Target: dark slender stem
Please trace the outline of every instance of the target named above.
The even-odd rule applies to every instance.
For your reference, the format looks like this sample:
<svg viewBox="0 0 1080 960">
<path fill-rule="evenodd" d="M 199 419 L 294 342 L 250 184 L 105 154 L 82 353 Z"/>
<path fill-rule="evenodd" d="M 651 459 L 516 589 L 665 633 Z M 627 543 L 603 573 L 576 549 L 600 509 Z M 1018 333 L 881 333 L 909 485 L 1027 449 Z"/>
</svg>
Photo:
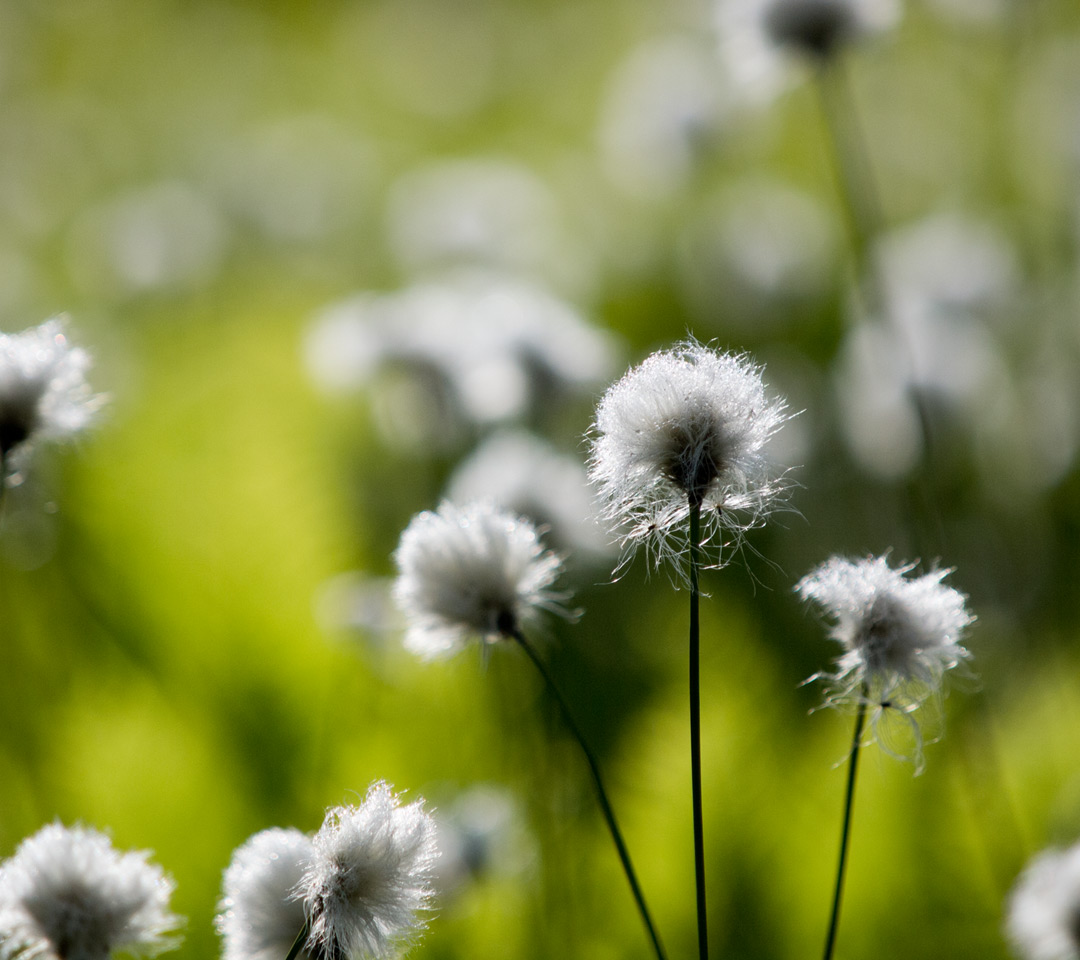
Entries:
<svg viewBox="0 0 1080 960">
<path fill-rule="evenodd" d="M 699 575 L 700 559 L 700 526 L 701 498 L 692 494 L 690 498 L 689 531 L 690 600 L 689 657 L 690 735 L 696 897 L 699 952 L 700 960 L 708 960 L 708 947 L 706 905 L 701 760 L 700 679 Z"/>
<path fill-rule="evenodd" d="M 862 312 L 887 324 L 902 346 L 910 387 L 909 396 L 918 424 L 927 472 L 923 482 L 908 490 L 917 526 L 922 527 L 917 538 L 925 543 L 934 538 L 940 550 L 945 544 L 944 526 L 934 493 L 941 486 L 937 474 L 933 418 L 925 394 L 917 382 L 917 356 L 909 331 L 893 314 L 887 284 L 880 262 L 874 255 L 873 243 L 887 225 L 879 189 L 843 57 L 833 56 L 821 64 L 818 79 L 821 107 L 830 142 L 837 187 L 845 213 L 854 253 L 857 291 L 862 301 Z"/>
<path fill-rule="evenodd" d="M 565 724 L 580 746 L 592 775 L 600 808 L 611 835 L 638 909 L 654 948 L 658 960 L 667 960 L 631 861 L 629 853 L 618 825 L 604 785 L 597 759 L 573 717 L 568 704 L 544 662 L 540 658 L 520 630 L 514 629 L 508 634 L 523 650 L 538 670 L 560 710 Z"/>
<path fill-rule="evenodd" d="M 853 804 L 861 739 L 867 711 L 865 690 L 860 702 L 857 712 L 850 756 L 845 796 L 843 822 L 835 889 L 824 953 L 824 960 L 831 960 L 838 928 L 843 888 L 851 829 Z"/>
<path fill-rule="evenodd" d="M 306 919 L 299 933 L 293 943 L 285 959 L 286 960 L 294 960 L 300 953 L 310 933 L 310 920 Z"/>
</svg>

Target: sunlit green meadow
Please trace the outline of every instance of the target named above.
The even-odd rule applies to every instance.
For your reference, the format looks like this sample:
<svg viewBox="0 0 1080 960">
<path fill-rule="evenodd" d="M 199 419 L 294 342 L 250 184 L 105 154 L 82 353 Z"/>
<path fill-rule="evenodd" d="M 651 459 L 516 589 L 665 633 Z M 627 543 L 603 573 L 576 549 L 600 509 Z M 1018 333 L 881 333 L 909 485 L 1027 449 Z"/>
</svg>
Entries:
<svg viewBox="0 0 1080 960">
<path fill-rule="evenodd" d="M 810 77 L 797 77 L 768 103 L 720 109 L 673 161 L 610 154 L 616 81 L 632 52 L 668 36 L 712 52 L 716 42 L 706 5 L 582 0 L 230 0 L 0 0 L 0 330 L 13 332 L 66 312 L 71 339 L 94 354 L 93 386 L 110 397 L 90 431 L 39 452 L 25 483 L 4 495 L 0 552 L 0 857 L 54 818 L 108 829 L 119 847 L 148 849 L 178 883 L 173 907 L 188 918 L 177 959 L 215 957 L 221 874 L 238 844 L 269 825 L 317 830 L 327 806 L 358 801 L 375 778 L 428 802 L 447 823 L 475 787 L 497 791 L 510 825 L 474 872 L 447 880 L 427 933 L 410 955 L 434 958 L 648 958 L 648 943 L 596 807 L 586 768 L 527 659 L 502 647 L 424 664 L 401 648 L 398 628 L 343 623 L 341 575 L 392 576 L 396 539 L 415 511 L 436 507 L 456 466 L 503 422 L 470 423 L 423 438 L 427 401 L 391 369 L 350 390 L 326 389 L 310 364 L 311 325 L 326 307 L 364 290 L 386 295 L 480 256 L 417 241 L 415 176 L 447 162 L 478 161 L 527 184 L 485 255 L 550 290 L 614 338 L 612 376 L 688 334 L 754 355 L 795 413 L 775 451 L 794 481 L 788 503 L 724 570 L 706 572 L 702 613 L 705 813 L 711 941 L 715 957 L 782 960 L 819 954 L 834 874 L 851 716 L 816 707 L 821 689 L 801 683 L 835 656 L 823 620 L 794 597 L 792 584 L 833 552 L 956 567 L 948 582 L 970 596 L 972 675 L 949 683 L 922 774 L 875 747 L 864 752 L 838 957 L 1004 958 L 1003 900 L 1025 861 L 1040 849 L 1080 838 L 1080 295 L 1080 113 L 1080 12 L 1064 0 L 974 5 L 909 2 L 896 30 L 851 54 L 851 80 L 889 226 L 898 230 L 942 214 L 989 225 L 991 274 L 940 253 L 954 311 L 980 335 L 925 348 L 943 368 L 927 389 L 935 439 L 929 451 L 892 455 L 911 435 L 861 397 L 844 372 L 857 319 L 853 255 L 819 101 Z M 617 553 L 569 560 L 563 582 L 580 617 L 547 620 L 534 636 L 601 758 L 616 810 L 672 960 L 696 953 L 686 683 L 686 594 L 640 556 L 615 580 Z M 582 461 L 601 380 L 510 417 Z M 984 300 L 962 298 L 968 280 L 994 288 Z"/>
</svg>

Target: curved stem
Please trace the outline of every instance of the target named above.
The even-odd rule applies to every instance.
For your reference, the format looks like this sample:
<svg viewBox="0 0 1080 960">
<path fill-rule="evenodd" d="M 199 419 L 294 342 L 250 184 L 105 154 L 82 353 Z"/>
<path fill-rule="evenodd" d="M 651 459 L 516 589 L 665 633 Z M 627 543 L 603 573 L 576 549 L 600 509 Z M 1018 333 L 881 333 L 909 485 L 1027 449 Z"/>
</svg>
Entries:
<svg viewBox="0 0 1080 960">
<path fill-rule="evenodd" d="M 695 877 L 699 954 L 700 960 L 707 960 L 708 952 L 706 905 L 701 760 L 700 685 L 700 635 L 699 612 L 700 522 L 701 498 L 691 494 L 689 520 L 690 610 L 689 639 L 689 676 L 692 794 L 695 859 Z"/>
<path fill-rule="evenodd" d="M 838 926 L 851 828 L 853 803 L 861 738 L 866 716 L 867 706 L 865 692 L 860 702 L 857 713 L 850 757 L 845 795 L 843 822 L 838 866 L 832 907 L 823 960 L 828 960 L 832 957 Z"/>
<path fill-rule="evenodd" d="M 564 723 L 581 748 L 593 778 L 600 808 L 613 840 L 639 912 L 647 930 L 658 960 L 667 960 L 664 951 L 644 898 L 625 843 L 618 825 L 604 785 L 597 760 L 574 719 L 568 704 L 544 662 L 540 658 L 520 630 L 514 629 L 507 633 L 524 651 L 540 673 L 551 694 L 561 711 Z"/>
</svg>

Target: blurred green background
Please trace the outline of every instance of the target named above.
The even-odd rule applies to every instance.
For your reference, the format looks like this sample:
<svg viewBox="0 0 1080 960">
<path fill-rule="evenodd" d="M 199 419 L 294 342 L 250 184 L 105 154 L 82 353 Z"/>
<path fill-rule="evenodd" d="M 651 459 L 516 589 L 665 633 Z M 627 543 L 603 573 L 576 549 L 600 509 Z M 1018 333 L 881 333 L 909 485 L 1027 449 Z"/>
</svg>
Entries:
<svg viewBox="0 0 1080 960">
<path fill-rule="evenodd" d="M 835 655 L 821 622 L 793 598 L 792 583 L 834 552 L 949 565 L 978 618 L 968 637 L 977 679 L 954 684 L 923 776 L 874 748 L 864 755 L 839 957 L 1002 958 L 1001 901 L 1029 855 L 1080 837 L 1080 321 L 1080 10 L 1067 0 L 910 0 L 896 28 L 851 52 L 849 128 L 865 137 L 885 222 L 860 257 L 850 241 L 819 90 L 804 65 L 785 63 L 764 87 L 735 83 L 708 4 L 622 0 L 0 0 L 0 328 L 9 333 L 68 312 L 72 339 L 94 354 L 93 386 L 111 396 L 94 429 L 65 447 L 39 450 L 28 482 L 7 492 L 0 542 L 0 856 L 52 818 L 110 829 L 118 846 L 148 848 L 179 883 L 174 906 L 189 918 L 178 958 L 214 957 L 221 870 L 249 834 L 274 824 L 316 830 L 327 806 L 357 800 L 376 777 L 429 800 L 470 855 L 447 863 L 439 912 L 415 955 L 436 958 L 648 957 L 649 950 L 579 757 L 527 662 L 510 649 L 423 664 L 403 652 L 382 590 L 398 535 L 415 511 L 435 507 L 463 461 L 499 430 L 528 428 L 580 464 L 596 397 L 628 365 L 688 334 L 752 353 L 797 412 L 774 451 L 798 482 L 790 503 L 726 570 L 707 574 L 703 613 L 706 824 L 711 935 L 715 957 L 797 958 L 821 949 L 834 869 L 850 718 L 811 710 L 821 692 L 799 684 Z M 614 555 L 567 538 L 567 585 L 584 616 L 548 624 L 537 638 L 603 760 L 616 808 L 671 958 L 691 956 L 695 945 L 686 709 L 686 596 L 639 559 L 613 584 Z M 497 277 L 524 283 L 583 338 L 502 345 L 498 304 L 527 313 L 514 289 L 483 302 L 490 328 L 473 324 L 472 291 Z M 860 316 L 852 289 L 859 262 L 886 277 L 893 326 Z M 441 336 L 486 363 L 463 384 L 428 354 Z M 435 290 L 428 315 L 406 292 Z M 920 434 L 914 395 L 929 418 L 931 443 Z"/>
</svg>

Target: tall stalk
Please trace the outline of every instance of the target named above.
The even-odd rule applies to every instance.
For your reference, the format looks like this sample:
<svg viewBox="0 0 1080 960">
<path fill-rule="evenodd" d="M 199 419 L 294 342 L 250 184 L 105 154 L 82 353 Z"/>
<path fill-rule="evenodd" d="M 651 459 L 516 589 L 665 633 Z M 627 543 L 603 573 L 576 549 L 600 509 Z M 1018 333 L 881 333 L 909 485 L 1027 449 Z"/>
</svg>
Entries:
<svg viewBox="0 0 1080 960">
<path fill-rule="evenodd" d="M 857 710 L 854 732 L 849 760 L 848 774 L 845 794 L 843 820 L 836 880 L 829 924 L 823 956 L 824 960 L 831 960 L 838 929 L 844 881 L 851 830 L 853 803 L 856 782 L 859 754 L 867 707 L 866 696 L 868 692 L 865 688 Z"/>
<path fill-rule="evenodd" d="M 566 726 L 581 748 L 592 776 L 600 808 L 616 848 L 622 866 L 630 886 L 634 899 L 658 960 L 666 960 L 665 953 L 649 911 L 626 845 L 616 820 L 602 777 L 597 759 L 573 717 L 568 704 L 554 680 L 546 665 L 519 629 L 513 629 L 508 634 L 523 650 L 536 667 L 560 710 Z"/>
<path fill-rule="evenodd" d="M 843 56 L 834 56 L 820 63 L 817 79 L 821 108 L 831 148 L 832 164 L 854 254 L 856 283 L 863 314 L 886 324 L 901 344 L 908 378 L 914 380 L 917 362 L 914 345 L 907 329 L 893 317 L 886 280 L 879 261 L 874 255 L 874 242 L 887 225 L 884 208 Z M 935 438 L 931 413 L 922 390 L 916 388 L 909 391 L 920 434 L 926 471 L 922 482 L 909 489 L 908 494 L 920 542 L 935 540 L 939 550 L 944 548 L 945 536 L 935 494 L 941 487 L 937 476 Z"/>
<path fill-rule="evenodd" d="M 306 919 L 299 933 L 293 943 L 285 959 L 286 960 L 294 960 L 301 953 L 306 941 L 310 934 L 311 926 L 310 920 Z"/>
<path fill-rule="evenodd" d="M 691 493 L 689 503 L 689 549 L 690 595 L 689 660 L 690 737 L 696 897 L 699 953 L 700 960 L 708 960 L 708 951 L 706 904 L 704 838 L 702 804 L 700 690 L 700 629 L 699 618 L 700 516 L 702 504 L 700 495 Z"/>
</svg>

